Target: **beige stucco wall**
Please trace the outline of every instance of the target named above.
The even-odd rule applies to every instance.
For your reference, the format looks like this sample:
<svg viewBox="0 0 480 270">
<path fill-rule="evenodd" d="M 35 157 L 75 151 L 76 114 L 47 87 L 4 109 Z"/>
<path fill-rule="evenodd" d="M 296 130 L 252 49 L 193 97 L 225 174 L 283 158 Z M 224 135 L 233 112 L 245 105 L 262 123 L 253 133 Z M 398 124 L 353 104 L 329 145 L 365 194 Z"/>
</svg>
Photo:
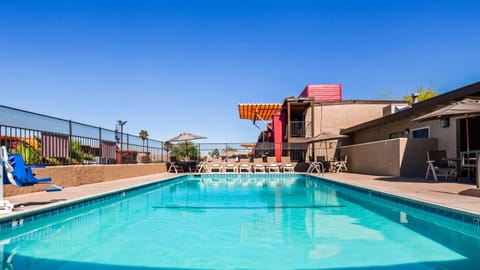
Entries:
<svg viewBox="0 0 480 270">
<path fill-rule="evenodd" d="M 424 177 L 426 172 L 427 166 L 427 150 L 434 150 L 438 149 L 438 141 L 436 138 L 422 139 L 414 139 L 400 138 L 401 146 L 399 152 L 401 160 L 400 167 L 400 176 L 405 177 Z"/>
<path fill-rule="evenodd" d="M 93 183 L 113 180 L 134 177 L 154 174 L 166 172 L 167 168 L 165 163 L 152 163 L 148 164 L 133 164 L 111 165 L 84 165 L 62 166 L 53 166 L 40 169 L 34 169 L 34 173 L 36 173 L 36 177 L 51 177 L 54 184 L 63 187 L 76 186 Z M 49 186 L 46 185 L 37 185 L 30 187 L 25 187 L 19 188 L 12 185 L 4 185 L 4 197 L 40 191 L 42 191 Z"/>
<path fill-rule="evenodd" d="M 314 128 L 314 134 L 318 134 L 322 132 L 326 132 L 339 133 L 341 129 L 349 127 L 371 120 L 382 117 L 383 115 L 383 110 L 389 103 L 340 103 L 338 104 L 318 104 L 314 106 L 315 121 Z M 305 120 L 310 121 L 311 112 L 307 111 Z"/>
<path fill-rule="evenodd" d="M 412 121 L 413 117 L 387 123 L 374 127 L 354 132 L 351 137 L 349 143 L 354 144 L 359 144 L 390 139 L 390 134 L 401 132 L 407 129 L 409 130 L 409 136 L 411 136 L 411 131 L 418 128 L 428 127 L 430 130 L 430 138 L 436 138 L 438 142 L 438 149 L 445 150 L 447 151 L 447 156 L 452 157 L 456 157 L 458 148 L 456 140 L 457 128 L 458 123 L 455 118 L 450 119 L 450 126 L 446 128 L 441 128 L 439 120 L 436 120 L 421 122 Z"/>
<path fill-rule="evenodd" d="M 371 103 L 366 103 L 358 102 L 356 103 L 321 104 L 316 104 L 314 108 L 314 117 L 315 121 L 314 126 L 314 134 L 317 135 L 323 132 L 328 132 L 336 134 L 339 134 L 341 129 L 347 128 L 368 121 L 382 117 L 385 107 L 390 105 L 392 102 L 387 102 L 383 103 L 379 102 Z M 328 159 L 339 159 L 340 157 L 337 148 L 339 145 L 337 140 L 333 140 L 326 143 L 316 143 L 311 146 L 314 147 L 314 156 L 322 156 Z M 311 121 L 311 112 L 310 109 L 306 112 L 306 121 Z M 308 155 L 312 155 L 312 148 L 310 148 L 310 151 Z"/>
<path fill-rule="evenodd" d="M 454 118 L 450 118 L 450 127 L 442 128 L 440 125 L 440 120 L 436 120 L 424 122 L 422 123 L 426 126 L 429 126 L 430 130 L 430 137 L 438 139 L 438 150 L 446 150 L 448 157 L 458 157 L 459 146 L 456 139 L 457 138 L 458 130 L 457 125 L 459 125 L 457 120 Z"/>
<path fill-rule="evenodd" d="M 341 147 L 341 156 L 348 155 L 348 160 L 347 164 L 350 172 L 366 174 L 390 176 L 421 177 L 425 175 L 426 165 L 426 154 L 428 150 L 437 148 L 437 139 L 418 139 L 396 138 L 398 139 L 385 140 L 374 142 L 345 146 Z"/>
</svg>

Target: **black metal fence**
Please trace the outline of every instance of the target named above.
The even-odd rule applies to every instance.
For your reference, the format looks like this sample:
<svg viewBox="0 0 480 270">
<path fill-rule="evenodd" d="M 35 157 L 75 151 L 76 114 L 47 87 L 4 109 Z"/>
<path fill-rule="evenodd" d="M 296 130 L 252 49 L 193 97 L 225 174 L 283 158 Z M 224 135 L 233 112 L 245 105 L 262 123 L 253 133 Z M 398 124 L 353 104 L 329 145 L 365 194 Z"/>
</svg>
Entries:
<svg viewBox="0 0 480 270">
<path fill-rule="evenodd" d="M 256 143 L 200 143 L 196 145 L 199 157 L 205 157 L 222 158 L 222 159 L 234 157 L 247 158 L 251 159 L 271 156 L 275 156 L 276 151 L 281 151 L 283 157 L 289 157 L 292 162 L 308 162 L 313 160 L 313 156 L 317 156 L 324 151 L 320 145 L 313 149 L 312 144 L 302 143 L 281 143 L 277 144 L 272 142 L 258 142 Z"/>
<path fill-rule="evenodd" d="M 108 129 L 26 111 L 0 105 L 0 145 L 5 146 L 12 152 L 20 153 L 28 164 L 45 164 L 49 165 L 72 164 L 106 164 L 123 163 L 152 162 L 163 162 L 165 153 L 162 141 L 154 140 L 147 138 L 144 141 L 141 137 Z"/>
<path fill-rule="evenodd" d="M 144 139 L 138 136 L 118 131 L 76 122 L 22 110 L 0 105 L 0 145 L 5 146 L 12 152 L 20 153 L 28 164 L 60 165 L 73 164 L 105 164 L 162 162 L 169 161 L 171 157 L 197 159 L 205 157 L 224 158 L 239 156 L 243 158 L 256 158 L 275 155 L 275 151 L 281 149 L 282 155 L 290 157 L 291 161 L 300 162 L 311 160 L 315 152 L 310 145 L 303 143 L 284 143 L 276 145 L 272 142 L 242 143 L 198 143 L 194 141 L 172 144 L 148 138 Z"/>
</svg>

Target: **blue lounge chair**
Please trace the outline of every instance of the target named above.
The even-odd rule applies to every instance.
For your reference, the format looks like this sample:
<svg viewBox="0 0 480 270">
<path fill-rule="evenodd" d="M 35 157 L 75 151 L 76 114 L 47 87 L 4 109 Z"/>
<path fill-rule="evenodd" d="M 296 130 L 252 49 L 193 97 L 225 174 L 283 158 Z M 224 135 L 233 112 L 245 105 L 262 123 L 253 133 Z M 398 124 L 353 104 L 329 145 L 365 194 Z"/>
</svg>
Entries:
<svg viewBox="0 0 480 270">
<path fill-rule="evenodd" d="M 47 192 L 54 191 L 59 191 L 63 189 L 53 184 L 50 177 L 46 178 L 36 178 L 34 173 L 32 172 L 32 168 L 43 168 L 46 166 L 27 166 L 23 158 L 20 154 L 7 154 L 6 148 L 2 146 L 2 161 L 4 165 L 2 169 L 3 171 L 3 184 L 12 184 L 18 187 L 32 186 L 36 184 L 49 184 L 54 187 L 46 189 Z"/>
</svg>

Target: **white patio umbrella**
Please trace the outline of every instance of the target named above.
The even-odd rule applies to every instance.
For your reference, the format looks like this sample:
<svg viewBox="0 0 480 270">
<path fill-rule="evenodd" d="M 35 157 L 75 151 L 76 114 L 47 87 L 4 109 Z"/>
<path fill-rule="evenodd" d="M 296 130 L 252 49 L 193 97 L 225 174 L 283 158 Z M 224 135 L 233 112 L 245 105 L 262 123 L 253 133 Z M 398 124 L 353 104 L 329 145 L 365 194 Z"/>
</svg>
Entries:
<svg viewBox="0 0 480 270">
<path fill-rule="evenodd" d="M 413 121 L 425 121 L 444 118 L 442 117 L 465 116 L 466 118 L 466 132 L 467 156 L 469 157 L 470 146 L 469 129 L 468 120 L 470 116 L 480 115 L 480 100 L 476 99 L 468 98 L 463 99 L 463 100 L 456 102 L 444 107 L 422 116 L 413 119 Z M 477 174 L 477 188 L 479 187 L 478 176 L 478 171 Z"/>
<path fill-rule="evenodd" d="M 188 141 L 200 139 L 206 139 L 207 137 L 186 132 L 183 132 L 176 136 L 166 141 L 171 142 L 185 142 L 186 150 L 185 148 L 187 154 L 188 147 L 187 142 Z"/>
</svg>

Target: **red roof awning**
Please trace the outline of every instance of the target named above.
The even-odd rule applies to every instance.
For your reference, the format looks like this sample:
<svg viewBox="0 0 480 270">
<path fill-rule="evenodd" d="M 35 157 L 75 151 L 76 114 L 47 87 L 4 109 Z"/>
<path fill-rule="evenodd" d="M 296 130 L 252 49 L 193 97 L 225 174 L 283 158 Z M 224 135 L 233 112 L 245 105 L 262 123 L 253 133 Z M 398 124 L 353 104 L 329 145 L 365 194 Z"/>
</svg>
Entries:
<svg viewBox="0 0 480 270">
<path fill-rule="evenodd" d="M 239 115 L 241 119 L 249 119 L 254 121 L 257 120 L 271 120 L 273 115 L 281 109 L 282 105 L 282 104 L 277 103 L 279 104 L 239 104 L 238 107 L 239 111 Z"/>
</svg>

